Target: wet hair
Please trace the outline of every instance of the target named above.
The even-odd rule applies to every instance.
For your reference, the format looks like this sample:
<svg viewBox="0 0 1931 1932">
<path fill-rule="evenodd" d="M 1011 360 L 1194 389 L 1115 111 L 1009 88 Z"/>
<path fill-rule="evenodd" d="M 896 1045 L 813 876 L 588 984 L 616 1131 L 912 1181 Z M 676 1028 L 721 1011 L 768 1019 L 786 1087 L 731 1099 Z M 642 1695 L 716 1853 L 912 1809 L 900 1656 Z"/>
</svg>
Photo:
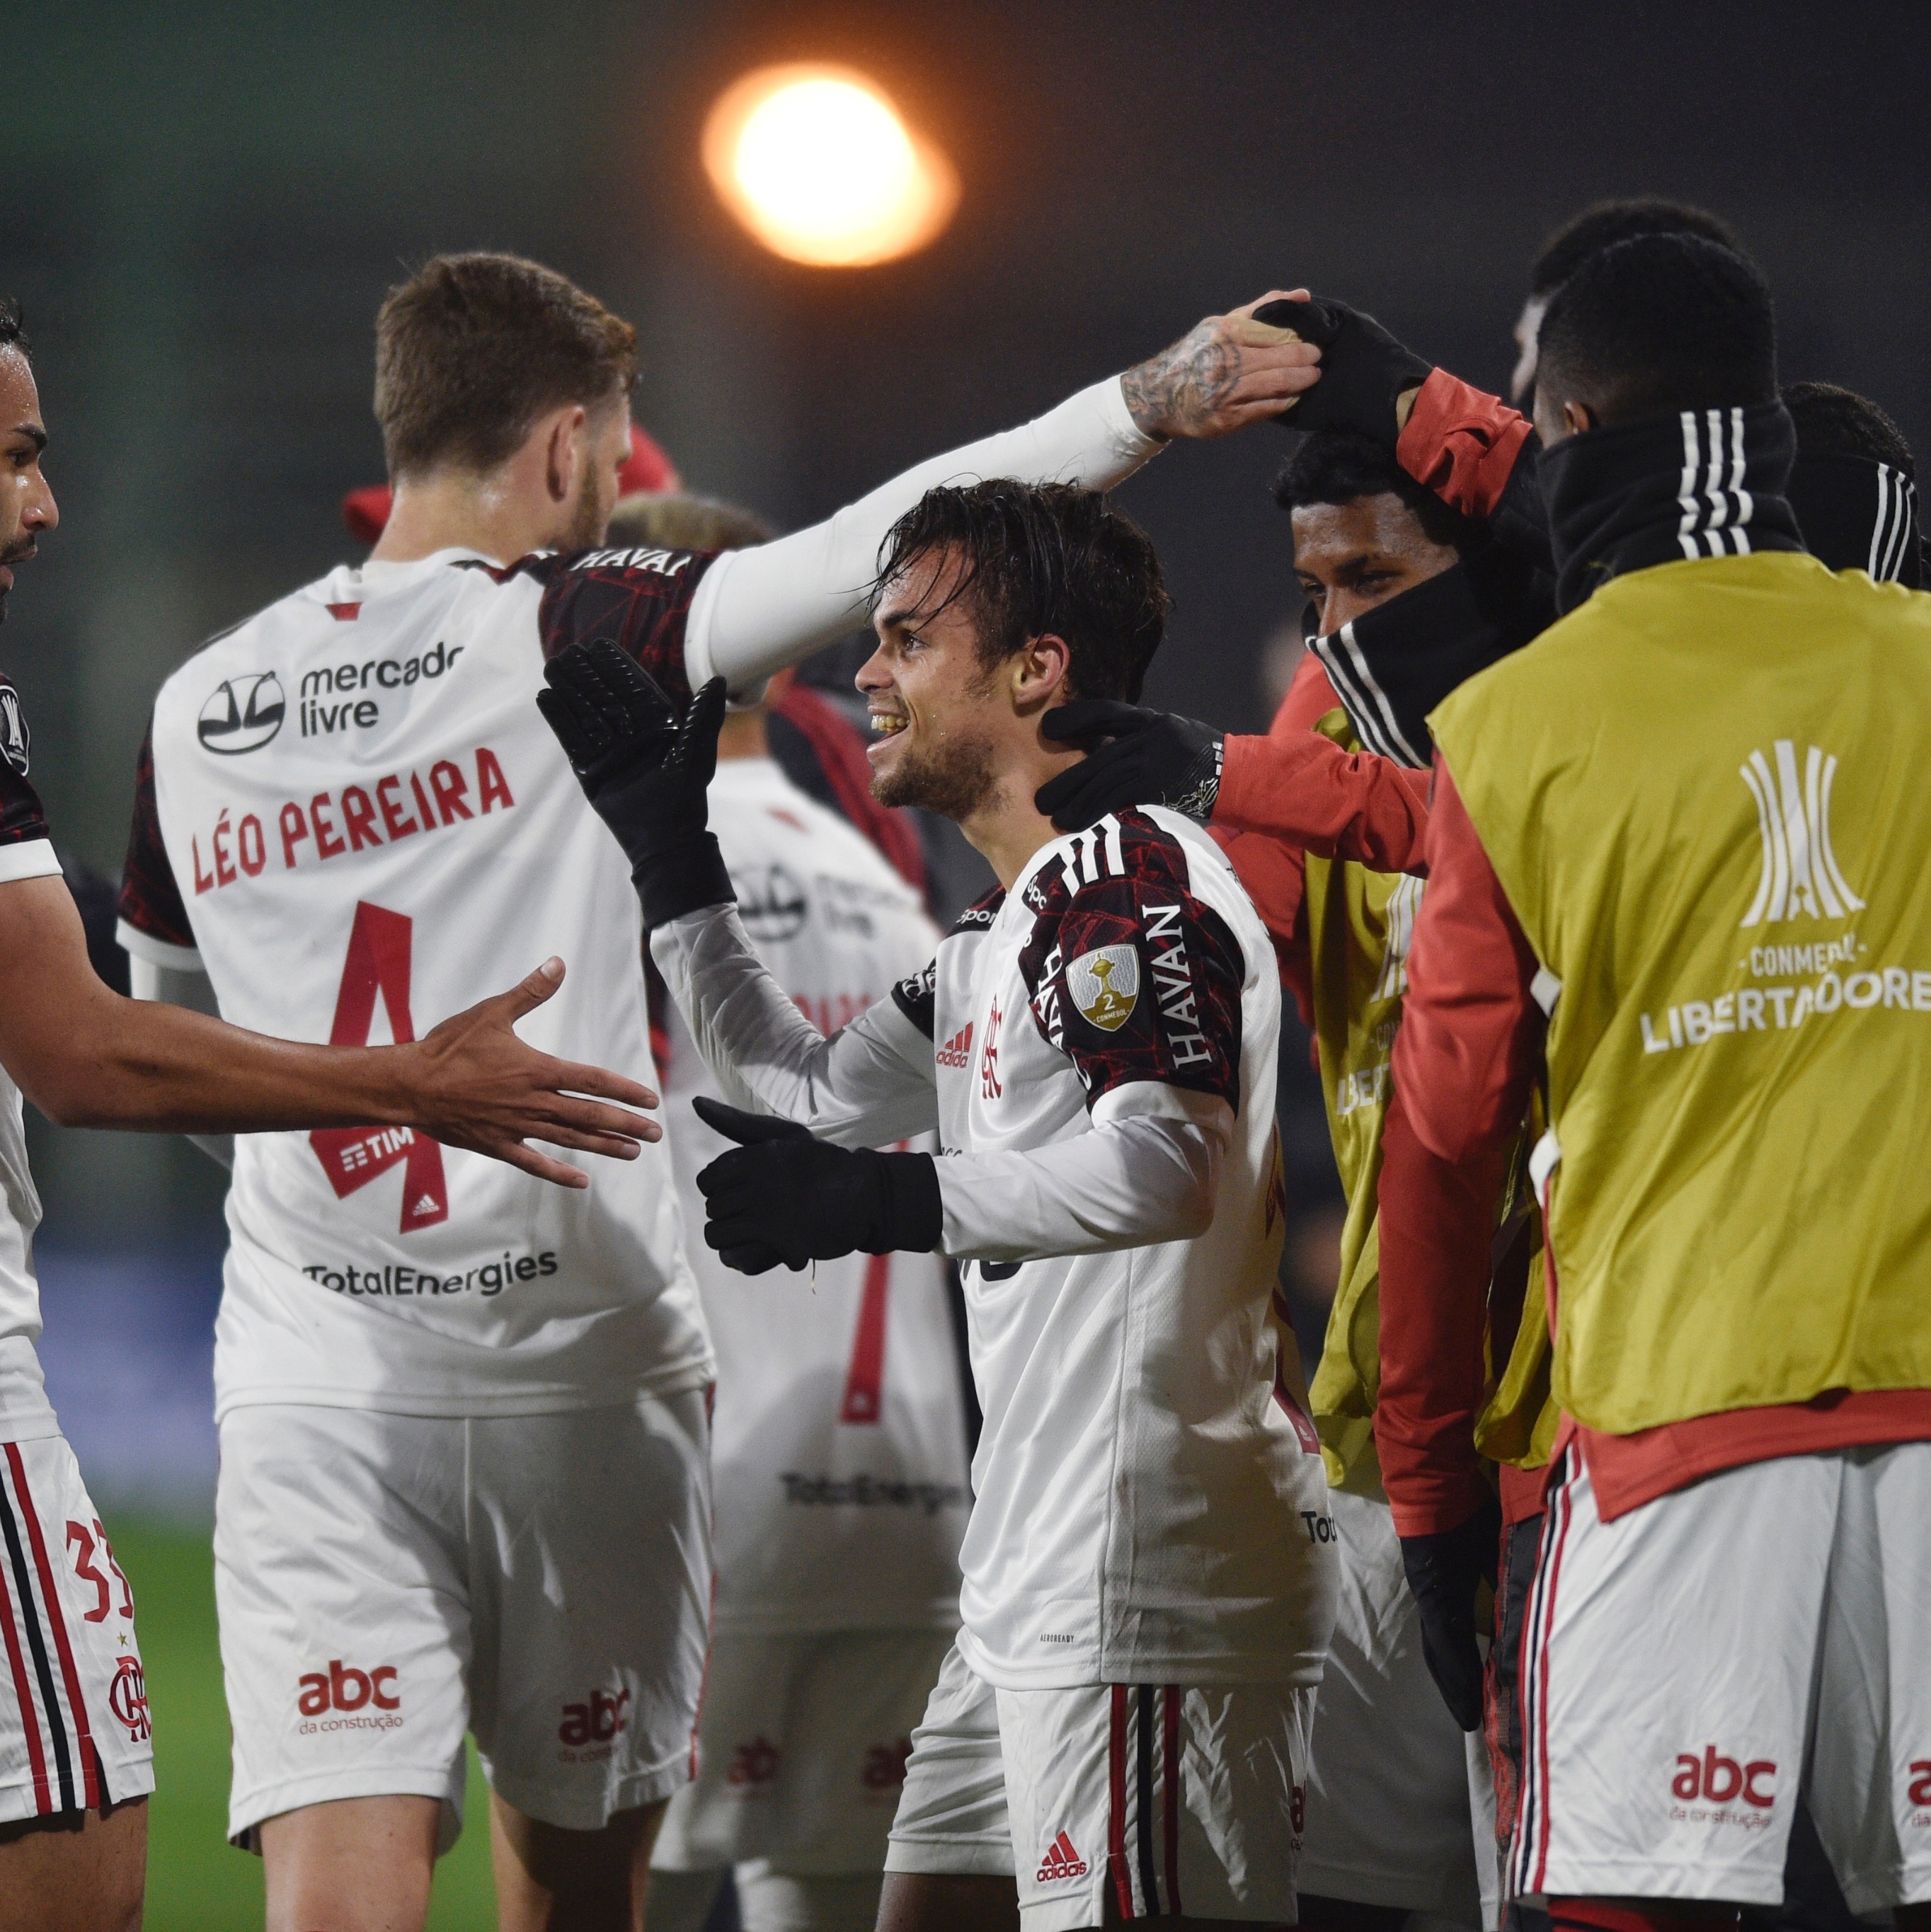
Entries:
<svg viewBox="0 0 1931 1932">
<path fill-rule="evenodd" d="M 1138 700 L 1147 668 L 1162 639 L 1170 605 L 1155 550 L 1144 531 L 1110 506 L 1104 494 L 1068 484 L 990 479 L 969 485 L 934 488 L 894 524 L 881 544 L 872 597 L 917 559 L 949 552 L 960 568 L 940 608 L 964 599 L 979 621 L 979 658 L 989 671 L 1045 633 L 1063 638 L 1070 649 L 1069 691 L 1081 698 Z"/>
<path fill-rule="evenodd" d="M 1827 382 L 1805 382 L 1787 386 L 1782 398 L 1795 424 L 1799 459 L 1848 456 L 1884 464 L 1914 480 L 1914 461 L 1910 446 L 1896 424 L 1878 404 L 1848 389 Z"/>
<path fill-rule="evenodd" d="M 1275 501 L 1286 512 L 1310 504 L 1344 505 L 1368 496 L 1393 494 L 1410 508 L 1431 542 L 1466 552 L 1480 542 L 1480 526 L 1446 504 L 1402 470 L 1390 451 L 1370 439 L 1350 431 L 1322 431 L 1308 434 L 1280 473 L 1274 487 Z"/>
<path fill-rule="evenodd" d="M 1672 234 L 1643 236 L 1614 244 L 1584 262 L 1553 296 L 1539 331 L 1539 385 L 1557 397 L 1588 401 L 1608 425 L 1687 409 L 1755 404 L 1777 395 L 1774 313 L 1768 286 L 1755 266 L 1731 248 L 1700 236 Z"/>
<path fill-rule="evenodd" d="M 1746 253 L 1737 233 L 1717 215 L 1694 206 L 1653 196 L 1598 202 L 1572 218 L 1548 239 L 1532 266 L 1530 292 L 1533 298 L 1546 299 L 1593 256 L 1617 243 L 1640 237 L 1662 234 L 1698 236 L 1741 254 Z"/>
<path fill-rule="evenodd" d="M 718 500 L 680 492 L 638 492 L 620 499 L 613 512 L 605 541 L 607 544 L 655 545 L 670 549 L 719 552 L 756 547 L 772 541 L 776 530 L 754 512 Z"/>
<path fill-rule="evenodd" d="M 8 297 L 0 297 L 0 352 L 12 348 L 31 363 L 32 350 L 24 332 L 23 312 L 18 300 Z"/>
<path fill-rule="evenodd" d="M 410 280 L 390 290 L 377 316 L 375 406 L 392 480 L 447 466 L 485 473 L 507 460 L 545 412 L 575 404 L 589 408 L 621 402 L 635 380 L 635 329 L 563 277 L 533 262 L 503 254 L 474 254 L 434 257 Z"/>
</svg>

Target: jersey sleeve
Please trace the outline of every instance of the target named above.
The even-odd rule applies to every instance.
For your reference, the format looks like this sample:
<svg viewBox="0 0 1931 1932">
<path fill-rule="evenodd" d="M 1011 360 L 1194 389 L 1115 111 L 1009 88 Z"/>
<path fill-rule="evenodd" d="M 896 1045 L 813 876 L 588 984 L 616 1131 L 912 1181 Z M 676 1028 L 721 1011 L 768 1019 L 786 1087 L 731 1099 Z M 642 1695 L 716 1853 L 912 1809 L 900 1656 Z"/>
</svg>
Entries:
<svg viewBox="0 0 1931 1932">
<path fill-rule="evenodd" d="M 1035 1020 L 1047 1041 L 1070 1058 L 1085 1088 L 1090 1113 L 1109 1095 L 1132 1086 L 1152 1083 L 1221 1101 L 1239 1112 L 1245 960 L 1239 940 L 1221 915 L 1189 891 L 1186 850 L 1173 836 L 1137 816 L 1107 820 L 1071 842 L 1071 853 L 1026 891 L 1038 915 L 1020 962 Z"/>
<path fill-rule="evenodd" d="M 141 748 L 137 766 L 134 814 L 119 898 L 119 937 L 130 953 L 158 966 L 179 970 L 197 970 L 200 963 L 195 938 L 164 842 L 158 819 L 152 724 Z"/>
<path fill-rule="evenodd" d="M 0 883 L 56 874 L 61 869 L 53 853 L 50 830 L 38 792 L 30 781 L 30 736 L 17 689 L 4 674 L 0 674 Z"/>
<path fill-rule="evenodd" d="M 608 639 L 637 660 L 676 704 L 687 702 L 692 692 L 686 668 L 686 644 L 692 607 L 698 586 L 716 560 L 716 553 L 636 547 L 601 549 L 531 560 L 522 566 L 545 582 L 538 622 L 545 660 L 575 643 Z"/>
</svg>

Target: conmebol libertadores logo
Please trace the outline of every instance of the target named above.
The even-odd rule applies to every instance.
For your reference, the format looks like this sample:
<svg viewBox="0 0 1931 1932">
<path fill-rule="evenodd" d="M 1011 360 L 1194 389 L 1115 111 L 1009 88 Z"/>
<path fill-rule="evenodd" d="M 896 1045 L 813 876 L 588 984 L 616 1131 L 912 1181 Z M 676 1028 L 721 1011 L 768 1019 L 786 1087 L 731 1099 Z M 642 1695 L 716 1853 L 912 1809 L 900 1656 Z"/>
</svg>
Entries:
<svg viewBox="0 0 1931 1932">
<path fill-rule="evenodd" d="M 1838 760 L 1814 746 L 1808 748 L 1800 781 L 1794 742 L 1779 740 L 1772 746 L 1775 769 L 1761 750 L 1755 750 L 1739 770 L 1756 804 L 1761 844 L 1761 872 L 1755 896 L 1740 925 L 1746 928 L 1801 917 L 1841 918 L 1866 906 L 1845 880 L 1833 851 L 1830 824 L 1831 792 Z"/>
</svg>

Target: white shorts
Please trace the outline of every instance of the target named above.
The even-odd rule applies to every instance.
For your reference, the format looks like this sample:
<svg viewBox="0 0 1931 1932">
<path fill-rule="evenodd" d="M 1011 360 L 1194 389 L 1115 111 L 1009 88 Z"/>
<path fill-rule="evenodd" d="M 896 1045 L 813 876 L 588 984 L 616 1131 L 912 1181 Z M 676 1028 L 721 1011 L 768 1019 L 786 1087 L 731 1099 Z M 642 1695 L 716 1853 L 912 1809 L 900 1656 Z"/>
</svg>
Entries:
<svg viewBox="0 0 1931 1932">
<path fill-rule="evenodd" d="M 1335 1490 L 1329 1503 L 1341 1556 L 1338 1621 L 1314 1708 L 1299 1889 L 1302 1894 L 1421 1912 L 1469 1928 L 1497 1922 L 1492 1780 L 1480 1733 L 1464 1734 L 1450 1714 L 1423 1659 L 1419 1610 L 1406 1581 L 1389 1505 Z"/>
<path fill-rule="evenodd" d="M 1278 1684 L 1203 1688 L 1110 1685 L 1017 1691 L 996 1690 L 972 1672 L 954 1648 L 947 1656 L 913 1748 L 885 1866 L 887 1871 L 1014 1876 L 1024 1932 L 1069 1932 L 1119 1919 L 1167 1916 L 1292 1924 L 1313 1689 Z"/>
<path fill-rule="evenodd" d="M 68 1443 L 58 1435 L 0 1444 L 0 1824 L 126 1802 L 154 1790 L 151 1726 L 129 1585 L 116 1564 Z"/>
<path fill-rule="evenodd" d="M 805 1876 L 880 1871 L 917 1725 L 951 1643 L 949 1631 L 925 1630 L 765 1634 L 721 1630 L 714 1640 L 701 1722 L 698 1778 L 672 1799 L 652 1856 L 653 1870 L 703 1870 L 758 1858 L 778 1873 Z"/>
<path fill-rule="evenodd" d="M 443 1850 L 460 1831 L 465 1729 L 473 1731 L 493 1789 L 525 1815 L 569 1829 L 599 1829 L 614 1813 L 663 1800 L 689 1778 L 707 1646 L 710 1583 L 706 1396 L 698 1390 L 593 1409 L 509 1418 L 430 1418 L 321 1406 L 240 1407 L 222 1420 L 215 1552 L 221 1642 L 234 1745 L 230 1834 L 250 1846 L 261 1820 L 309 1804 L 353 1796 L 419 1794 L 443 1802 Z"/>
<path fill-rule="evenodd" d="M 1706 1899 L 1773 1906 L 1782 1900 L 1786 1843 L 1800 1791 L 1853 1912 L 1863 1916 L 1931 1898 L 1931 1442 L 1762 1461 L 1724 1472 L 1602 1523 L 1581 1456 L 1569 1452 L 1554 1481 L 1524 1640 L 1522 1670 L 1524 1762 L 1510 1876 L 1517 1894 Z"/>
</svg>

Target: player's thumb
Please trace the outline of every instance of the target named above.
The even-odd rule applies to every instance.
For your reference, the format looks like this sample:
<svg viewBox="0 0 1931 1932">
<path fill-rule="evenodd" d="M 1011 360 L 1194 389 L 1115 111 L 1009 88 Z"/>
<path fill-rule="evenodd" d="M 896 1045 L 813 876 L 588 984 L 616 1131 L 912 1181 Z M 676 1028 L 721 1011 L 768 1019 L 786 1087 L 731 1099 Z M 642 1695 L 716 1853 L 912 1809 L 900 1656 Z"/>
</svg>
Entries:
<svg viewBox="0 0 1931 1932">
<path fill-rule="evenodd" d="M 503 996 L 504 1018 L 513 1027 L 522 1017 L 553 997 L 564 980 L 566 968 L 562 958 L 553 956 L 529 974 L 518 985 Z"/>
<path fill-rule="evenodd" d="M 693 1098 L 692 1106 L 699 1118 L 716 1132 L 743 1145 L 753 1145 L 779 1141 L 812 1138 L 809 1130 L 800 1124 L 778 1118 L 753 1113 L 701 1095 Z"/>
<path fill-rule="evenodd" d="M 727 708 L 728 693 L 725 679 L 719 676 L 710 680 L 696 694 L 686 710 L 679 728 L 674 754 L 679 761 L 693 766 L 714 766 L 716 742 Z"/>
</svg>

